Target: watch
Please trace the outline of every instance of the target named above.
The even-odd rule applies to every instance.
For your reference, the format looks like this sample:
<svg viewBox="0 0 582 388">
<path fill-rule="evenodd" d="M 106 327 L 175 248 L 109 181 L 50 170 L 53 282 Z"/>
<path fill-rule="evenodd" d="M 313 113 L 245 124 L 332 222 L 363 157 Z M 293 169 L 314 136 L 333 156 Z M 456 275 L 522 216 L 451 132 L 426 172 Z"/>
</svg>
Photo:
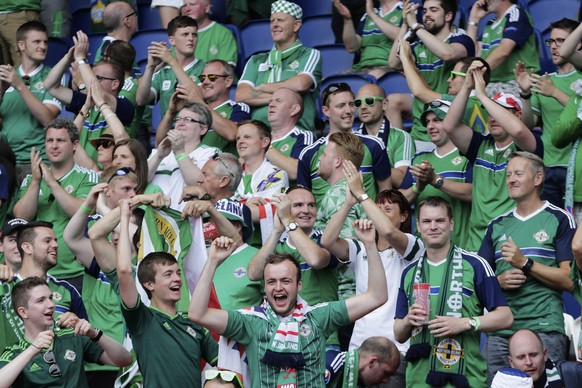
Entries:
<svg viewBox="0 0 582 388">
<path fill-rule="evenodd" d="M 87 60 L 83 58 L 83 59 L 76 60 L 76 62 L 78 65 L 87 64 L 89 63 L 86 61 Z"/>
<path fill-rule="evenodd" d="M 425 27 L 420 23 L 414 23 L 410 28 L 410 30 L 414 33 L 415 33 L 420 29 Z"/>
<path fill-rule="evenodd" d="M 440 189 L 443 186 L 444 182 L 444 178 L 440 176 L 438 176 L 435 181 L 433 185 L 436 189 Z"/>
<path fill-rule="evenodd" d="M 479 321 L 478 317 L 471 317 L 468 322 L 471 327 L 473 331 L 475 331 L 479 330 L 480 326 L 480 319 Z"/>
<path fill-rule="evenodd" d="M 86 84 L 84 83 L 80 83 L 77 88 L 78 88 L 79 91 L 85 90 L 86 88 Z"/>
<path fill-rule="evenodd" d="M 94 337 L 89 339 L 92 341 L 97 342 L 101 339 L 101 338 L 103 334 L 103 331 L 99 329 L 97 329 L 98 334 Z"/>
<path fill-rule="evenodd" d="M 529 258 L 527 258 L 527 262 L 526 263 L 521 269 L 524 273 L 528 273 L 531 269 L 532 268 L 534 263 L 533 259 Z"/>
<path fill-rule="evenodd" d="M 363 194 L 357 197 L 357 202 L 360 203 L 370 198 L 368 194 L 366 193 Z"/>
<path fill-rule="evenodd" d="M 290 232 L 298 229 L 298 224 L 296 222 L 292 222 L 288 224 L 286 228 L 287 231 Z"/>
</svg>

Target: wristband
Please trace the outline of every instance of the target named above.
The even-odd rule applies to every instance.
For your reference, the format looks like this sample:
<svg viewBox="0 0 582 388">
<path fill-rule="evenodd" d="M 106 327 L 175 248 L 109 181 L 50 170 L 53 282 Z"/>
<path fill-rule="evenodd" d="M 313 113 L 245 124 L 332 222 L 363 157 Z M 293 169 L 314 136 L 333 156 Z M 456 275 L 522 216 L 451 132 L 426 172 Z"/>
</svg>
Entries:
<svg viewBox="0 0 582 388">
<path fill-rule="evenodd" d="M 92 340 L 90 341 L 98 342 L 102 336 L 103 335 L 103 331 L 99 329 L 97 329 L 98 333 L 94 338 L 89 338 Z"/>
<path fill-rule="evenodd" d="M 87 118 L 89 116 L 89 112 L 88 111 L 84 111 L 80 110 L 78 114 L 80 114 L 84 117 Z"/>
<path fill-rule="evenodd" d="M 520 91 L 520 97 L 525 100 L 529 100 L 531 98 L 532 94 L 531 92 L 528 94 L 522 94 Z"/>
<path fill-rule="evenodd" d="M 182 160 L 188 158 L 188 154 L 187 154 L 185 152 L 178 154 L 176 157 L 176 161 L 180 162 Z"/>
<path fill-rule="evenodd" d="M 91 214 L 93 211 L 93 209 L 91 209 L 87 207 L 86 207 L 82 204 L 79 209 L 84 213 L 87 214 Z"/>
<path fill-rule="evenodd" d="M 469 20 L 468 25 L 476 27 L 478 27 L 478 23 L 474 21 L 470 21 Z"/>
<path fill-rule="evenodd" d="M 81 58 L 81 59 L 76 60 L 76 62 L 78 65 L 87 64 L 88 64 L 88 63 L 85 58 Z"/>
<path fill-rule="evenodd" d="M 368 194 L 366 193 L 363 194 L 357 197 L 357 201 L 358 203 L 362 203 L 364 201 L 370 198 Z"/>
<path fill-rule="evenodd" d="M 416 23 L 412 25 L 410 29 L 413 33 L 415 33 L 420 29 L 425 27 L 420 23 Z"/>
<path fill-rule="evenodd" d="M 531 269 L 533 266 L 534 262 L 531 258 L 527 258 L 527 262 L 526 263 L 521 269 L 524 273 L 528 273 Z"/>
</svg>

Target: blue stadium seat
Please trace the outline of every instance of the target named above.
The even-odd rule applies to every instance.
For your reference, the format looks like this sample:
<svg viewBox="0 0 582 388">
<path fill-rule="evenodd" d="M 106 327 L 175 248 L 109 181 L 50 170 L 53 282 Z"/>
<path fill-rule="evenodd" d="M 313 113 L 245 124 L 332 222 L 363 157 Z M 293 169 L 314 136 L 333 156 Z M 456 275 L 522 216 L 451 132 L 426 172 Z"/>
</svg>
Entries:
<svg viewBox="0 0 582 388">
<path fill-rule="evenodd" d="M 381 77 L 377 82 L 385 91 L 387 95 L 394 93 L 411 93 L 408 85 L 406 80 L 404 76 L 398 72 L 390 72 Z"/>
<path fill-rule="evenodd" d="M 156 41 L 158 42 L 160 41 L 167 42 L 169 48 L 170 46 L 168 39 L 167 31 L 164 29 L 160 29 L 154 30 L 141 31 L 135 34 L 130 41 L 136 51 L 136 59 L 135 59 L 138 64 L 145 59 L 147 62 L 148 48 L 152 42 Z"/>
<path fill-rule="evenodd" d="M 237 49 L 238 61 L 236 65 L 236 69 L 235 70 L 237 75 L 240 75 L 242 71 L 244 64 L 244 57 L 243 59 L 244 54 L 242 50 L 242 41 L 240 36 L 240 32 L 239 28 L 235 25 L 231 24 L 222 24 L 231 31 L 237 43 Z"/>
<path fill-rule="evenodd" d="M 335 44 L 331 45 L 327 45 L 314 47 L 321 52 L 322 62 L 322 77 L 324 78 L 341 72 L 350 69 L 352 66 L 354 58 L 354 54 L 348 52 L 342 44 Z"/>
<path fill-rule="evenodd" d="M 52 67 L 61 60 L 68 50 L 72 45 L 72 42 L 64 39 L 58 38 L 49 38 L 47 54 L 46 58 L 44 62 L 47 66 Z"/>
<path fill-rule="evenodd" d="M 227 12 L 226 1 L 224 0 L 212 0 L 211 3 L 212 4 L 211 9 L 211 18 L 216 21 L 221 23 L 225 23 L 227 20 Z"/>
<path fill-rule="evenodd" d="M 552 22 L 559 20 L 565 17 L 575 20 L 579 20 L 581 4 L 580 0 L 554 0 L 550 1 L 544 0 L 546 1 L 530 1 L 527 6 L 527 8 L 532 17 L 533 21 L 534 27 L 542 31 L 548 28 Z"/>
<path fill-rule="evenodd" d="M 551 58 L 541 58 L 540 61 L 541 70 L 541 74 L 543 74 L 547 72 L 549 74 L 554 72 L 557 71 L 557 67 L 553 62 Z"/>
<path fill-rule="evenodd" d="M 162 25 L 158 8 L 151 8 L 149 4 L 142 4 L 138 6 L 138 21 L 139 31 L 148 30 L 162 29 Z"/>
<path fill-rule="evenodd" d="M 331 28 L 331 16 L 315 16 L 304 18 L 299 34 L 299 38 L 305 46 L 310 47 L 325 45 L 335 44 L 335 37 Z"/>
<path fill-rule="evenodd" d="M 270 20 L 266 19 L 262 19 L 260 20 L 253 20 L 244 25 L 240 30 L 240 37 L 242 44 L 243 58 L 244 64 L 252 54 L 271 50 L 273 43 L 270 31 Z"/>
<path fill-rule="evenodd" d="M 69 11 L 71 15 L 75 13 L 77 11 L 81 9 L 89 9 L 91 6 L 91 0 L 74 0 L 72 1 L 68 1 L 68 3 Z"/>
<path fill-rule="evenodd" d="M 294 2 L 301 6 L 303 13 L 303 18 L 312 16 L 325 15 L 331 15 L 333 5 L 330 1 L 322 0 L 297 0 Z"/>
<path fill-rule="evenodd" d="M 89 43 L 89 49 L 90 57 L 89 61 L 94 64 L 94 61 L 95 55 L 102 42 L 103 38 L 107 34 L 103 33 L 98 33 L 100 34 L 90 34 L 88 35 Z"/>
<path fill-rule="evenodd" d="M 91 27 L 92 25 L 90 13 L 90 8 L 82 8 L 84 9 L 79 9 L 72 14 L 71 21 L 71 36 L 75 35 L 77 31 L 81 30 L 87 33 L 91 32 Z"/>
<path fill-rule="evenodd" d="M 571 293 L 563 292 L 562 294 L 562 298 L 564 306 L 564 312 L 570 315 L 575 319 L 579 317 L 581 314 L 581 306 Z"/>
</svg>

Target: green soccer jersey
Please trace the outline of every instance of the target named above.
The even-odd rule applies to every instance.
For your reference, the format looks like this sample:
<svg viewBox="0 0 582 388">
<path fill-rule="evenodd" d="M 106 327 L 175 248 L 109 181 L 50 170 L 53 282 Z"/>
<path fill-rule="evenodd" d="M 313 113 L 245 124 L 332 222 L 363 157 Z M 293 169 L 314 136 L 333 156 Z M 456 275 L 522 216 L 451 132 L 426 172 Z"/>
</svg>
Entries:
<svg viewBox="0 0 582 388">
<path fill-rule="evenodd" d="M 391 126 L 387 118 L 384 118 L 377 135 L 370 135 L 367 130 L 365 125 L 362 123 L 358 129 L 354 130 L 355 133 L 377 137 L 381 139 L 385 144 L 389 159 L 393 168 L 397 168 L 403 166 L 409 166 L 413 157 L 416 152 L 415 144 L 409 133 L 401 129 Z"/>
<path fill-rule="evenodd" d="M 578 303 L 582 303 L 582 271 L 578 267 L 575 261 L 571 263 L 570 279 L 572 280 L 573 284 L 572 294 L 578 302 Z"/>
<path fill-rule="evenodd" d="M 238 48 L 237 43 L 231 31 L 226 27 L 216 22 L 212 21 L 208 26 L 198 29 L 198 39 L 195 52 L 195 57 L 205 62 L 215 59 L 221 59 L 236 66 L 238 55 Z"/>
<path fill-rule="evenodd" d="M 0 2 L 0 12 L 8 12 L 31 11 L 35 11 L 40 13 L 42 8 L 41 7 L 41 0 L 4 0 Z"/>
<path fill-rule="evenodd" d="M 82 295 L 83 301 L 86 307 L 88 317 L 93 326 L 103 331 L 106 335 L 120 343 L 123 343 L 125 336 L 125 326 L 120 307 L 119 290 L 119 285 L 116 270 L 106 274 L 101 271 L 94 260 L 94 265 L 85 271 L 83 281 L 83 291 Z M 86 365 L 85 370 L 90 371 L 119 370 L 119 367 L 108 365 L 99 365 L 91 363 Z"/>
<path fill-rule="evenodd" d="M 412 46 L 413 51 L 415 58 L 416 65 L 421 75 L 428 85 L 430 89 L 438 93 L 444 93 L 448 91 L 448 85 L 447 81 L 451 70 L 453 70 L 455 64 L 454 61 L 449 63 L 444 61 L 435 54 L 421 41 L 417 41 Z M 424 110 L 424 103 L 415 97 L 413 100 L 413 115 L 414 121 L 411 133 L 412 139 L 428 142 L 430 141 L 426 128 L 420 120 L 421 115 Z M 448 35 L 444 42 L 448 44 L 460 44 L 464 46 L 467 52 L 467 56 L 473 56 L 475 51 L 474 43 L 464 30 L 454 27 L 454 31 Z"/>
<path fill-rule="evenodd" d="M 164 387 L 170 382 L 177 387 L 201 387 L 201 374 L 200 363 L 202 358 L 214 366 L 218 356 L 218 345 L 206 329 L 192 322 L 180 313 L 172 317 L 154 308 L 144 306 L 138 296 L 138 304 L 130 310 L 122 304 L 122 311 L 137 357 L 138 362 L 144 381 L 144 387 Z"/>
<path fill-rule="evenodd" d="M 542 135 L 542 140 L 544 144 L 544 163 L 546 167 L 567 167 L 570 153 L 571 147 L 558 148 L 553 145 L 551 141 L 552 133 L 561 114 L 564 110 L 564 106 L 554 98 L 546 96 L 536 93 L 532 93 L 531 102 L 532 111 L 537 116 L 541 117 L 543 130 Z M 574 94 L 572 87 L 575 82 L 582 78 L 582 73 L 572 69 L 571 73 L 563 74 L 553 73 L 549 75 L 552 82 L 557 88 L 570 96 Z"/>
<path fill-rule="evenodd" d="M 80 388 L 89 386 L 83 367 L 83 361 L 97 362 L 104 351 L 98 343 L 85 336 L 75 335 L 73 329 L 56 330 L 52 350 L 61 373 L 59 376 L 50 376 L 49 371 L 51 364 L 44 361 L 43 357 L 46 352 L 46 349 L 34 356 L 25 366 L 14 382 L 10 387 L 45 387 Z M 14 345 L 6 348 L 0 358 L 0 369 L 32 345 L 28 339 L 24 339 Z"/>
<path fill-rule="evenodd" d="M 43 158 L 46 161 L 44 140 L 45 134 L 43 125 L 35 118 L 17 90 L 11 86 L 5 92 L 0 105 L 0 115 L 2 118 L 2 133 L 8 143 L 16 155 L 16 164 L 30 164 L 30 151 L 32 147 L 36 147 L 37 151 L 40 151 Z M 33 96 L 44 104 L 53 105 L 61 109 L 61 103 L 50 95 L 43 85 L 43 82 L 51 68 L 41 65 L 29 74 L 28 87 Z M 22 79 L 23 75 L 22 67 L 19 67 L 16 72 L 18 76 Z"/>
<path fill-rule="evenodd" d="M 234 102 L 236 101 L 228 100 L 223 103 L 214 109 L 214 111 L 223 117 L 236 123 L 243 121 L 251 118 L 250 108 L 247 104 Z M 217 148 L 223 152 L 228 152 L 238 157 L 238 153 L 236 149 L 236 142 L 230 142 L 213 129 L 211 127 L 201 140 L 201 144 Z"/>
<path fill-rule="evenodd" d="M 163 116 L 168 109 L 170 100 L 178 82 L 176 75 L 170 66 L 164 66 L 152 76 L 151 89 L 155 96 L 154 104 L 159 102 L 161 115 Z M 205 63 L 197 59 L 195 59 L 183 69 L 190 78 L 198 85 L 198 76 L 202 73 L 205 66 Z"/>
<path fill-rule="evenodd" d="M 14 285 L 21 280 L 18 276 L 13 281 L 0 283 L 0 305 L 1 309 L 0 322 L 0 348 L 3 349 L 20 341 L 24 340 L 24 325 L 12 306 L 11 291 Z M 57 280 L 51 276 L 47 276 L 47 281 L 49 288 L 52 292 L 55 305 L 54 319 L 57 320 L 59 316 L 69 311 L 74 313 L 81 318 L 87 318 L 87 314 L 80 295 L 76 289 L 67 282 Z"/>
<path fill-rule="evenodd" d="M 136 104 L 136 98 L 138 86 L 138 80 L 130 76 L 125 79 L 123 87 L 119 93 L 119 97 L 124 97 L 134 105 L 135 111 L 133 119 L 131 123 L 127 126 L 124 127 L 128 135 L 132 138 L 137 138 L 142 124 L 146 108 L 145 104 L 141 106 Z"/>
<path fill-rule="evenodd" d="M 325 338 L 338 328 L 350 323 L 345 301 L 338 301 L 314 305 L 300 325 L 299 345 L 306 364 L 303 368 L 297 370 L 297 384 L 292 386 L 301 387 L 324 388 L 325 384 L 324 380 L 326 367 L 325 352 Z M 236 311 L 229 311 L 227 327 L 223 335 L 233 339 L 245 346 L 252 380 L 250 387 L 254 388 L 275 387 L 282 369 L 267 365 L 261 361 L 277 329 L 266 320 L 259 317 Z"/>
<path fill-rule="evenodd" d="M 313 86 L 307 93 L 303 94 L 304 110 L 298 124 L 301 128 L 310 129 L 314 128 L 317 109 L 316 104 L 322 77 L 322 59 L 319 50 L 302 46 L 297 49 L 289 56 L 282 59 L 282 69 L 279 75 L 281 81 L 283 81 L 300 74 L 304 74 L 310 77 L 313 81 Z M 248 61 L 239 82 L 249 84 L 252 88 L 270 82 L 269 78 L 271 71 L 271 66 L 268 62 L 270 52 L 253 55 Z M 252 118 L 268 123 L 268 106 L 254 107 L 252 110 Z"/>
<path fill-rule="evenodd" d="M 304 148 L 314 143 L 314 136 L 313 132 L 304 130 L 298 127 L 294 127 L 293 129 L 281 138 L 271 141 L 271 146 L 273 147 L 286 156 L 298 159 L 301 152 Z"/>
<path fill-rule="evenodd" d="M 53 229 L 57 236 L 62 236 L 65 228 L 70 218 L 64 211 L 56 199 L 43 179 L 40 184 L 39 194 L 36 214 L 35 219 L 51 222 L 53 225 Z M 93 171 L 75 164 L 70 171 L 58 180 L 60 185 L 64 188 L 67 193 L 77 198 L 86 198 L 92 186 L 99 182 L 99 176 Z M 66 279 L 82 275 L 84 269 L 75 259 L 74 255 L 67 245 L 61 242 L 58 249 L 58 258 L 57 265 L 48 272 L 60 279 Z M 28 175 L 23 182 L 18 194 L 17 200 L 20 200 L 26 192 L 32 180 L 32 176 Z"/>
<path fill-rule="evenodd" d="M 576 227 L 574 219 L 570 214 L 546 201 L 541 208 L 526 217 L 522 217 L 514 210 L 493 220 L 489 225 L 479 253 L 485 259 L 491 264 L 497 276 L 515 268 L 502 257 L 502 244 L 506 242 L 511 238 L 524 256 L 551 268 L 557 268 L 562 261 L 571 262 L 573 258 L 571 246 Z M 494 335 L 509 336 L 519 329 L 528 329 L 538 332 L 558 332 L 564 334 L 562 291 L 550 287 L 538 280 L 534 276 L 528 275 L 524 283 L 517 289 L 503 292 L 514 317 L 513 326 L 509 329 L 497 332 Z"/>
<path fill-rule="evenodd" d="M 468 102 L 466 106 L 465 112 L 462 119 L 462 123 L 473 129 L 474 131 L 485 135 L 489 133 L 488 122 L 488 113 L 483 107 L 480 102 L 474 95 L 469 97 Z M 448 101 L 452 103 L 455 97 L 455 95 L 443 94 L 441 99 Z"/>
<path fill-rule="evenodd" d="M 499 20 L 495 19 L 487 24 L 483 32 L 480 40 L 481 44 L 481 57 L 486 60 L 489 54 L 500 45 L 502 39 L 511 39 L 516 43 L 516 47 L 512 50 L 507 58 L 497 67 L 491 71 L 491 82 L 506 82 L 515 80 L 513 69 L 518 61 L 523 61 L 526 69 L 534 68 L 534 72 L 538 72 L 540 69 L 538 54 L 531 16 L 520 7 L 514 4 L 508 8 L 506 12 Z"/>
<path fill-rule="evenodd" d="M 259 249 L 244 244 L 233 252 L 217 269 L 213 279 L 214 287 L 222 310 L 235 310 L 247 307 L 261 304 L 263 300 L 263 296 L 261 282 L 249 280 L 247 270 L 248 264 L 257 253 Z"/>
<path fill-rule="evenodd" d="M 354 71 L 369 67 L 387 66 L 388 58 L 394 41 L 387 37 L 376 25 L 370 17 L 364 15 L 361 21 L 359 30 L 356 32 L 361 36 L 360 53 L 360 60 L 353 67 Z M 402 2 L 398 1 L 392 9 L 383 15 L 381 8 L 375 10 L 379 17 L 391 24 L 399 27 L 402 23 Z"/>
<path fill-rule="evenodd" d="M 472 183 L 472 167 L 469 162 L 465 157 L 461 156 L 457 148 L 444 155 L 439 155 L 436 151 L 417 154 L 414 158 L 412 164 L 415 165 L 421 164 L 423 160 L 427 160 L 434 168 L 434 172 L 446 179 L 457 182 L 468 183 Z M 464 248 L 467 240 L 471 222 L 470 216 L 471 210 L 471 202 L 463 201 L 455 198 L 431 185 L 427 185 L 423 191 L 416 198 L 415 203 L 417 204 L 430 196 L 437 196 L 445 199 L 452 205 L 454 221 L 454 228 L 451 235 L 451 240 L 459 247 Z M 415 208 L 415 216 L 418 220 L 418 208 Z M 414 183 L 417 180 L 413 178 Z"/>
</svg>

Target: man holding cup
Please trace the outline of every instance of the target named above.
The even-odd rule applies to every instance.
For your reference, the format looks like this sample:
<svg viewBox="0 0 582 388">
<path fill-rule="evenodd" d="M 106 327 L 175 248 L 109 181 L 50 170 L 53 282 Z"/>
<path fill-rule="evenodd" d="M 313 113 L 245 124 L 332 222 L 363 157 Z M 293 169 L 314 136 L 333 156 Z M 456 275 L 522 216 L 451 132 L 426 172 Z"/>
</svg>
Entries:
<svg viewBox="0 0 582 388">
<path fill-rule="evenodd" d="M 447 201 L 439 197 L 428 197 L 418 205 L 419 211 L 417 226 L 426 248 L 419 260 L 406 268 L 403 272 L 396 309 L 394 332 L 396 340 L 403 342 L 410 338 L 410 347 L 406 357 L 408 361 L 406 380 L 410 386 L 443 386 L 448 383 L 457 386 L 485 387 L 487 366 L 480 352 L 480 332 L 491 332 L 512 326 L 513 318 L 493 271 L 484 259 L 464 251 L 452 244 L 450 238 L 454 225 L 451 206 Z M 490 312 L 484 315 L 484 307 Z"/>
</svg>

